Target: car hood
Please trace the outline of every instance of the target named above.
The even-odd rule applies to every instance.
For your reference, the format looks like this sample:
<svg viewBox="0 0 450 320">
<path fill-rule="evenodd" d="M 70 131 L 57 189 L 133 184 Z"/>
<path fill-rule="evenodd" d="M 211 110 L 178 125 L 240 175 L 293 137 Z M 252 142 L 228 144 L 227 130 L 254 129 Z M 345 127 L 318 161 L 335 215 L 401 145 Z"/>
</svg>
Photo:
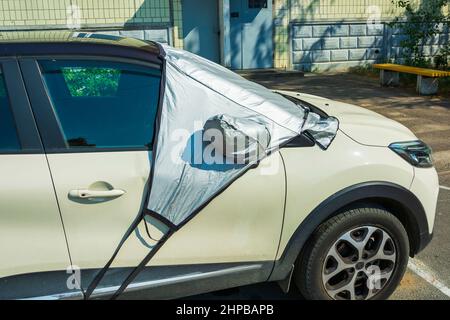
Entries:
<svg viewBox="0 0 450 320">
<path fill-rule="evenodd" d="M 395 121 L 385 117 L 375 112 L 359 107 L 350 104 L 339 102 L 325 98 L 307 94 L 288 91 L 277 91 L 277 92 L 297 98 L 313 105 L 327 113 L 328 115 L 336 117 L 339 121 L 339 129 L 348 136 L 361 144 L 375 146 L 388 146 L 394 142 L 417 140 L 417 137 L 405 126 Z"/>
</svg>

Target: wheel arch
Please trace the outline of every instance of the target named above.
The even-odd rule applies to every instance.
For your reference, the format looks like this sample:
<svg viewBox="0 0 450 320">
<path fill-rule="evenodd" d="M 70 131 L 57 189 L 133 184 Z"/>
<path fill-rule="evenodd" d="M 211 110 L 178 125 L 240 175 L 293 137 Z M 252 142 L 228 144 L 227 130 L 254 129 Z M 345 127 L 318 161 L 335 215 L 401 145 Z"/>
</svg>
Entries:
<svg viewBox="0 0 450 320">
<path fill-rule="evenodd" d="M 427 220 L 425 211 L 421 203 L 415 195 L 407 189 L 399 185 L 387 182 L 367 182 L 348 187 L 336 193 L 328 198 L 316 207 L 302 222 L 293 234 L 285 248 L 280 259 L 275 262 L 269 281 L 277 281 L 285 279 L 291 272 L 298 256 L 310 237 L 319 226 L 327 220 L 345 210 L 368 203 L 382 207 L 397 217 L 402 223 L 407 231 L 410 244 L 410 255 L 412 257 L 423 249 L 429 238 L 429 233 Z"/>
</svg>

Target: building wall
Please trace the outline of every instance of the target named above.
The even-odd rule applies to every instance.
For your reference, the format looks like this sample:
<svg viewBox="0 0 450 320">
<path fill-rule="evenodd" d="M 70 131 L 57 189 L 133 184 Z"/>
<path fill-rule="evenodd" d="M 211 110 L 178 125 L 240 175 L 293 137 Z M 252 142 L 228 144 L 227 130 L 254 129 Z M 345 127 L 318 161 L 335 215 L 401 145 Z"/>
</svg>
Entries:
<svg viewBox="0 0 450 320">
<path fill-rule="evenodd" d="M 60 0 L 2 0 L 0 3 L 0 26 L 4 28 L 12 27 L 17 28 L 42 27 L 46 28 L 59 26 L 64 28 L 69 20 L 76 17 L 76 12 L 70 8 L 78 5 L 80 23 L 84 26 L 122 26 L 128 24 L 139 24 L 166 25 L 170 24 L 171 19 L 170 14 L 170 0 Z"/>
<path fill-rule="evenodd" d="M 289 27 L 291 20 L 290 11 L 290 0 L 274 0 L 274 4 L 273 8 L 274 14 L 274 67 L 279 68 L 286 69 L 290 67 L 290 48 Z"/>
<path fill-rule="evenodd" d="M 372 63 L 383 58 L 386 45 L 384 36 L 386 31 L 384 24 L 372 25 L 368 25 L 364 22 L 360 23 L 352 22 L 354 23 L 335 23 L 313 24 L 304 23 L 292 25 L 292 68 L 308 71 L 315 70 L 325 71 L 329 70 L 346 68 L 362 63 Z"/>
<path fill-rule="evenodd" d="M 293 65 L 291 50 L 292 43 L 290 37 L 292 34 L 292 25 L 334 22 L 343 22 L 348 21 L 357 22 L 366 21 L 370 18 L 384 21 L 389 20 L 400 13 L 399 9 L 392 5 L 391 0 L 275 0 L 274 13 L 275 29 L 274 36 L 275 48 L 274 63 L 276 68 L 288 68 Z"/>
<path fill-rule="evenodd" d="M 389 30 L 385 22 L 402 13 L 401 9 L 395 7 L 390 0 L 273 0 L 274 48 L 274 64 L 275 68 L 308 70 L 317 69 L 330 69 L 343 68 L 360 63 L 400 57 L 401 49 L 399 45 L 402 35 L 396 34 L 396 30 Z M 0 0 L 0 31 L 71 29 L 81 29 L 129 36 L 169 43 L 179 48 L 183 48 L 183 17 L 181 0 Z M 208 1 L 219 1 L 221 33 L 220 47 L 223 64 L 229 66 L 230 54 L 232 50 L 229 43 L 229 0 L 204 0 Z M 448 34 L 444 34 L 432 40 L 432 44 L 423 48 L 426 53 L 435 53 L 441 44 L 448 40 Z M 369 29 L 367 22 L 379 25 L 380 29 Z M 422 5 L 423 1 L 415 0 L 415 5 Z"/>
<path fill-rule="evenodd" d="M 275 46 L 274 64 L 278 68 L 289 68 L 305 70 L 330 70 L 345 69 L 355 65 L 390 59 L 399 60 L 401 56 L 400 42 L 403 36 L 398 30 L 391 30 L 387 24 L 393 18 L 402 14 L 402 9 L 398 8 L 389 0 L 275 0 L 274 19 L 276 25 L 274 38 Z M 448 32 L 443 29 L 443 34 L 432 40 L 432 44 L 424 46 L 424 53 L 429 54 L 435 53 L 441 45 L 448 42 Z M 416 0 L 413 5 L 418 6 L 422 4 L 421 0 Z"/>
<path fill-rule="evenodd" d="M 390 19 L 400 13 L 401 13 L 401 9 L 397 8 L 393 5 L 391 0 L 289 0 L 291 4 L 291 15 L 293 20 L 309 22 L 316 21 L 343 21 L 366 20 L 368 19 L 369 15 L 379 13 L 382 20 Z M 420 0 L 416 0 L 412 2 L 420 3 Z M 377 6 L 377 10 L 373 8 Z"/>
<path fill-rule="evenodd" d="M 293 69 L 307 71 L 329 71 L 344 70 L 362 64 L 391 61 L 401 63 L 404 59 L 401 43 L 406 37 L 400 29 L 393 29 L 387 23 L 369 24 L 362 22 L 326 22 L 310 24 L 308 23 L 292 24 L 292 31 L 291 60 Z M 441 26 L 441 33 L 428 41 L 422 48 L 424 55 L 429 57 L 435 55 L 443 45 L 449 42 L 449 35 L 447 27 Z"/>
<path fill-rule="evenodd" d="M 181 0 L 0 0 L 0 31 L 64 29 L 71 28 L 76 29 L 80 28 L 84 29 L 103 30 L 108 33 L 121 33 L 132 35 L 154 40 L 164 40 L 178 47 L 182 47 L 182 23 Z M 152 39 L 154 34 L 156 38 Z"/>
<path fill-rule="evenodd" d="M 173 32 L 174 36 L 173 41 L 173 46 L 179 48 L 183 49 L 183 33 L 182 6 L 181 1 L 183 0 L 173 0 Z"/>
</svg>

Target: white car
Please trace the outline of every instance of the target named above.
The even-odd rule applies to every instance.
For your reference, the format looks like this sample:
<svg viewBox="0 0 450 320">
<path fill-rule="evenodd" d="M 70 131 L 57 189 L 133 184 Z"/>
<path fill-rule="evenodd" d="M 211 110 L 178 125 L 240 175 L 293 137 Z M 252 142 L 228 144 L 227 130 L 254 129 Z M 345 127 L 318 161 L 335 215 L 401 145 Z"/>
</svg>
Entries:
<svg viewBox="0 0 450 320">
<path fill-rule="evenodd" d="M 302 93 L 278 92 L 286 98 L 325 118 L 331 116 L 339 120 L 339 129 L 328 149 L 320 148 L 312 135 L 302 134 L 268 156 L 225 189 L 184 226 L 171 236 L 149 263 L 128 286 L 122 298 L 176 298 L 267 281 L 279 282 L 285 291 L 294 283 L 307 299 L 385 299 L 395 290 L 405 271 L 408 259 L 423 249 L 431 241 L 439 186 L 437 174 L 433 167 L 430 148 L 401 124 L 362 108 Z M 161 84 L 165 77 L 160 44 L 112 36 L 62 33 L 55 32 L 47 35 L 29 33 L 2 37 L 0 44 L 0 231 L 0 299 L 83 299 L 89 285 L 110 258 L 144 204 L 150 170 L 156 116 Z M 155 244 L 153 237 L 160 235 L 158 222 L 142 221 L 129 238 L 105 276 L 92 293 L 92 297 L 101 298 L 110 296 Z"/>
</svg>

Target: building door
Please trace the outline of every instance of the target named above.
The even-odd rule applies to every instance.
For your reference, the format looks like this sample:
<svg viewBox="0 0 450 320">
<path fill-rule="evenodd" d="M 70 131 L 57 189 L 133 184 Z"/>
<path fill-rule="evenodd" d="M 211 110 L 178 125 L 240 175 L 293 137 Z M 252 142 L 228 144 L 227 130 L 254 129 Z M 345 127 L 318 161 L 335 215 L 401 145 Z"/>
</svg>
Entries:
<svg viewBox="0 0 450 320">
<path fill-rule="evenodd" d="M 220 62 L 219 44 L 220 36 L 220 32 L 218 14 L 218 0 L 182 0 L 183 20 L 183 27 L 184 49 L 204 57 L 215 62 Z"/>
<path fill-rule="evenodd" d="M 272 1 L 268 0 L 230 0 L 230 21 L 231 65 L 233 69 L 246 69 L 269 68 L 273 67 L 273 30 Z"/>
</svg>

